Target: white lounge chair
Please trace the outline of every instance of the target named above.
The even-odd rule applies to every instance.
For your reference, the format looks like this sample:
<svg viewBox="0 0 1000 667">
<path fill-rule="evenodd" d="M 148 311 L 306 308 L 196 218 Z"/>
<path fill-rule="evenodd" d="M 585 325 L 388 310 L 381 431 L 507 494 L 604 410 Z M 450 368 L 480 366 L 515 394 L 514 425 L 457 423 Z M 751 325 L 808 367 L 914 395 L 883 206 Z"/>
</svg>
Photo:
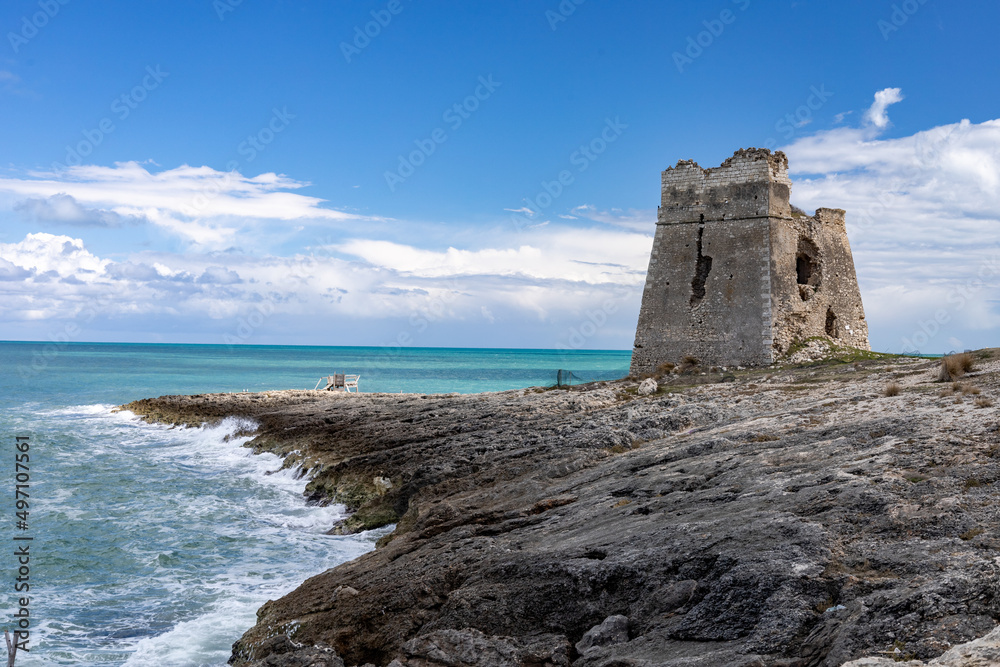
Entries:
<svg viewBox="0 0 1000 667">
<path fill-rule="evenodd" d="M 331 391 L 344 391 L 350 393 L 358 393 L 358 382 L 360 378 L 360 374 L 336 374 L 321 377 L 314 388 L 314 390 L 318 389 L 325 380 L 326 384 L 322 390 Z"/>
</svg>

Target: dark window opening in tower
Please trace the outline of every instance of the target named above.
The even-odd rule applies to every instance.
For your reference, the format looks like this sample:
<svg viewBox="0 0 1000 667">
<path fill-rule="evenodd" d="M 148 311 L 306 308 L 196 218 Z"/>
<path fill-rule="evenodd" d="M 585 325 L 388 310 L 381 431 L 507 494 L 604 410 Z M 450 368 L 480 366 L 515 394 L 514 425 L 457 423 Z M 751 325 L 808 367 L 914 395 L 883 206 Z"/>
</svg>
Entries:
<svg viewBox="0 0 1000 667">
<path fill-rule="evenodd" d="M 799 239 L 798 243 L 795 268 L 796 272 L 796 280 L 799 287 L 800 298 L 804 301 L 809 300 L 819 286 L 821 274 L 818 259 L 818 249 L 812 241 L 804 237 Z"/>
<path fill-rule="evenodd" d="M 808 285 L 813 269 L 812 263 L 809 257 L 803 254 L 799 254 L 796 258 L 796 271 L 798 284 L 803 285 Z"/>
</svg>

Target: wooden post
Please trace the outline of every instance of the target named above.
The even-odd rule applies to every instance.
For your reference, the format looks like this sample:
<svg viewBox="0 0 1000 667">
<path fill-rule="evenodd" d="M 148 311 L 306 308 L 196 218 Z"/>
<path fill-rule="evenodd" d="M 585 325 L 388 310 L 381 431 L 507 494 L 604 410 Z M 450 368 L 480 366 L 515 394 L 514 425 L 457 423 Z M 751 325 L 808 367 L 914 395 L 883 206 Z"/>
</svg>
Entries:
<svg viewBox="0 0 1000 667">
<path fill-rule="evenodd" d="M 5 627 L 4 632 L 8 654 L 7 663 L 7 667 L 14 667 L 17 647 L 16 642 L 12 643 L 8 629 Z"/>
</svg>

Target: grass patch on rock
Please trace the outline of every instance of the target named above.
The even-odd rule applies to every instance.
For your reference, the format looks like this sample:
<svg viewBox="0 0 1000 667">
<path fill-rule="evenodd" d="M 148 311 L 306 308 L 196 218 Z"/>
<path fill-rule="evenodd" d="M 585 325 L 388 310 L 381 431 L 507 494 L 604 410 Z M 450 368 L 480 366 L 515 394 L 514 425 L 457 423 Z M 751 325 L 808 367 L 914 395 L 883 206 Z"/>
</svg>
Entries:
<svg viewBox="0 0 1000 667">
<path fill-rule="evenodd" d="M 848 364 L 873 360 L 888 360 L 900 358 L 905 355 L 882 353 L 840 345 L 834 342 L 829 338 L 822 336 L 814 336 L 803 339 L 797 339 L 790 345 L 788 351 L 782 356 L 786 359 L 807 348 L 812 343 L 818 342 L 822 343 L 828 348 L 828 352 L 824 354 L 822 359 L 816 360 L 801 365 L 807 366 L 816 365 L 826 365 L 831 363 Z"/>
<path fill-rule="evenodd" d="M 959 535 L 960 539 L 964 541 L 968 541 L 981 534 L 986 531 L 982 528 L 977 526 Z"/>
</svg>

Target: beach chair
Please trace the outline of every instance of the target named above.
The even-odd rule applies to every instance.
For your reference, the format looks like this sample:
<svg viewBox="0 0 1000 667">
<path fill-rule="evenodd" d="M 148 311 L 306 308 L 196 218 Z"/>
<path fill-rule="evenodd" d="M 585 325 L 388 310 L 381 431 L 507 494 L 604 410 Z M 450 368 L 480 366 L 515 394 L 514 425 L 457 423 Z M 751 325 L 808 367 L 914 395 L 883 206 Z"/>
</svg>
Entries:
<svg viewBox="0 0 1000 667">
<path fill-rule="evenodd" d="M 327 382 L 322 390 L 331 391 L 344 391 L 350 393 L 356 393 L 359 391 L 358 386 L 358 381 L 361 375 L 353 374 L 338 374 L 336 373 L 332 375 L 321 377 L 314 389 L 319 389 L 320 383 Z"/>
</svg>

